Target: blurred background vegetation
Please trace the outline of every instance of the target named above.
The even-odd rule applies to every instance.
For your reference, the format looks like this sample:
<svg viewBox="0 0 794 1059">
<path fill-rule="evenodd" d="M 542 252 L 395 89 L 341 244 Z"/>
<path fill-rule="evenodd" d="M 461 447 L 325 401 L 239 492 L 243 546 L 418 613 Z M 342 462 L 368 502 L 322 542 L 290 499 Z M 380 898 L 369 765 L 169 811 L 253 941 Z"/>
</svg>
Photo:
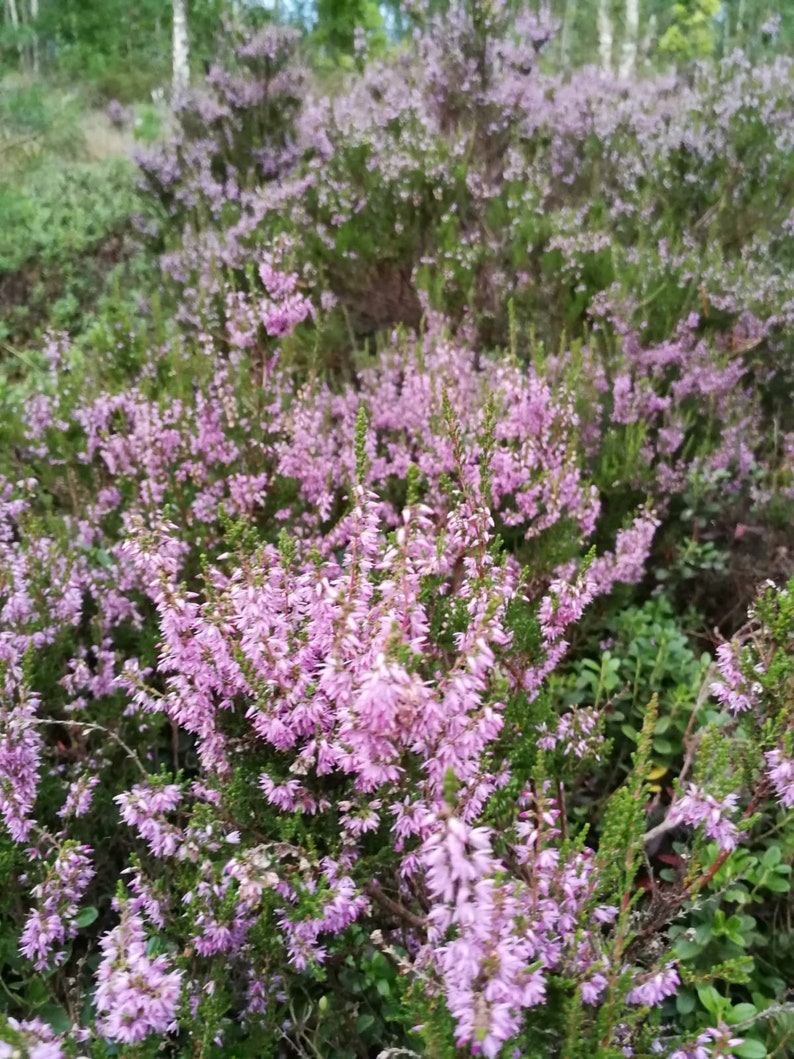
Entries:
<svg viewBox="0 0 794 1059">
<path fill-rule="evenodd" d="M 0 61 L 4 97 L 29 88 L 31 81 L 43 80 L 73 92 L 80 90 L 88 102 L 138 102 L 170 84 L 174 9 L 184 10 L 188 24 L 192 71 L 200 75 L 216 54 L 223 21 L 276 21 L 296 26 L 304 32 L 307 51 L 318 65 L 348 62 L 355 50 L 357 32 L 376 38 L 382 48 L 398 46 L 410 33 L 415 17 L 445 7 L 445 0 L 423 0 L 411 2 L 364 0 L 175 0 L 3 0 L 0 30 Z M 794 7 L 769 0 L 538 0 L 537 7 L 549 12 L 562 28 L 546 56 L 550 64 L 578 65 L 590 63 L 609 35 L 616 57 L 628 44 L 637 48 L 637 64 L 655 68 L 710 55 L 720 58 L 738 47 L 753 56 L 789 49 L 794 41 Z M 18 102 L 3 100 L 3 126 L 29 109 L 22 98 Z"/>
<path fill-rule="evenodd" d="M 135 167 L 129 162 L 136 145 L 147 145 L 168 133 L 172 86 L 180 78 L 173 62 L 188 62 L 182 77 L 201 83 L 235 25 L 278 21 L 301 30 L 304 61 L 333 89 L 335 75 L 355 65 L 357 47 L 376 53 L 404 47 L 417 20 L 445 7 L 445 0 L 388 0 L 69 0 L 3 0 L 0 27 L 0 334 L 4 359 L 37 338 L 48 325 L 78 331 L 90 327 L 98 304 L 120 285 L 134 290 L 136 269 L 145 269 L 132 229 L 138 206 Z M 789 51 L 794 41 L 794 5 L 779 7 L 769 0 L 537 0 L 559 26 L 558 35 L 543 48 L 542 61 L 550 73 L 597 62 L 605 74 L 622 77 L 684 66 L 698 59 L 720 59 L 740 46 L 752 61 Z M 174 27 L 180 18 L 188 31 L 185 55 L 176 57 Z"/>
</svg>

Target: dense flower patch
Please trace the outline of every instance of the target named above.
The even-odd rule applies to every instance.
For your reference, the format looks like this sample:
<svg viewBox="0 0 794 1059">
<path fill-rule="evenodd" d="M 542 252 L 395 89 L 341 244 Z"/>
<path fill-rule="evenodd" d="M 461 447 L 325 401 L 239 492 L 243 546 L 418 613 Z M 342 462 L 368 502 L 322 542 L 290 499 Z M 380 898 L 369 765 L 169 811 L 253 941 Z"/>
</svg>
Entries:
<svg viewBox="0 0 794 1059">
<path fill-rule="evenodd" d="M 737 55 L 717 74 L 636 87 L 550 78 L 536 57 L 551 28 L 532 17 L 454 4 L 424 26 L 411 52 L 370 64 L 330 101 L 290 64 L 294 40 L 268 32 L 246 42 L 183 109 L 177 139 L 143 164 L 159 203 L 143 226 L 157 242 L 175 313 L 163 328 L 152 303 L 102 343 L 50 335 L 26 400 L 7 405 L 14 438 L 0 482 L 0 797 L 4 932 L 0 972 L 12 975 L 0 1056 L 393 1055 L 758 1057 L 783 1054 L 792 1031 L 783 923 L 794 851 L 790 543 L 792 437 L 785 230 L 791 96 L 786 64 L 750 71 Z M 714 656 L 696 657 L 683 631 L 712 621 Z M 757 210 L 762 219 L 750 237 L 735 228 Z M 376 286 L 393 289 L 384 306 L 366 302 Z M 692 113 L 712 116 L 693 140 Z"/>
</svg>

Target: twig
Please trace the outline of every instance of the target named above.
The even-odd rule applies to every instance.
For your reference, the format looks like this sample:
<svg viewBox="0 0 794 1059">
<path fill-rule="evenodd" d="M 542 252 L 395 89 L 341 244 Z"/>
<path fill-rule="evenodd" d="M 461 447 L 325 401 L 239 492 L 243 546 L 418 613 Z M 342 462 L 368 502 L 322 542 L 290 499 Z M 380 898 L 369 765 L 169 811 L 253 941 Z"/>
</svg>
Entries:
<svg viewBox="0 0 794 1059">
<path fill-rule="evenodd" d="M 385 894 L 377 883 L 371 882 L 364 886 L 364 893 L 371 897 L 383 908 L 410 925 L 423 930 L 427 925 L 427 919 L 417 915 L 399 903 L 390 898 Z"/>
<path fill-rule="evenodd" d="M 135 763 L 144 777 L 151 775 L 146 769 L 135 752 L 113 731 L 95 723 L 79 721 L 71 719 L 58 720 L 54 719 L 36 718 L 29 723 L 39 726 L 46 726 L 77 727 L 86 732 L 98 731 L 108 736 L 118 744 Z"/>
<path fill-rule="evenodd" d="M 22 361 L 26 366 L 32 370 L 37 370 L 38 365 L 30 361 L 24 353 L 12 346 L 4 340 L 0 340 L 0 345 L 6 352 Z"/>
</svg>

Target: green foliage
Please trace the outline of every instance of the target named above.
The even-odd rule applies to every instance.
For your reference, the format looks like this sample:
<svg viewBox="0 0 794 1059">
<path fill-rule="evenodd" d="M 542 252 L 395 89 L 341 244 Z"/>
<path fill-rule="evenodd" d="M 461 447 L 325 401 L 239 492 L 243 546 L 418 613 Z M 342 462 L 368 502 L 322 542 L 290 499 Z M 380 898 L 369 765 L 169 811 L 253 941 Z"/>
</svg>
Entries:
<svg viewBox="0 0 794 1059">
<path fill-rule="evenodd" d="M 794 590 L 765 590 L 745 631 L 744 662 L 767 718 L 757 730 L 717 709 L 710 697 L 711 657 L 699 648 L 714 585 L 724 588 L 735 568 L 734 531 L 744 514 L 762 509 L 763 477 L 728 498 L 731 470 L 707 477 L 694 473 L 667 505 L 651 586 L 620 589 L 577 629 L 567 664 L 533 700 L 506 678 L 513 657 L 542 661 L 541 625 L 523 595 L 581 552 L 580 533 L 561 520 L 543 541 L 525 541 L 505 525 L 488 558 L 525 564 L 505 621 L 513 639 L 498 659 L 504 671 L 494 685 L 504 723 L 489 765 L 510 764 L 511 782 L 492 796 L 482 818 L 500 834 L 506 831 L 522 792 L 548 786 L 561 801 L 566 849 L 592 842 L 603 868 L 594 902 L 619 900 L 619 920 L 609 939 L 614 1002 L 592 1019 L 568 982 L 552 982 L 547 1003 L 531 1013 L 520 1049 L 528 1058 L 546 1059 L 564 1038 L 565 1057 L 618 1056 L 607 1040 L 625 1023 L 623 962 L 645 958 L 645 946 L 669 943 L 686 985 L 659 1016 L 695 1039 L 704 1027 L 724 1020 L 746 1039 L 736 1056 L 783 1055 L 793 1029 L 770 1015 L 790 985 L 790 901 L 794 830 L 790 811 L 752 812 L 740 821 L 748 836 L 730 855 L 683 827 L 664 832 L 652 849 L 645 836 L 690 778 L 720 796 L 738 788 L 747 799 L 765 782 L 757 754 L 780 744 L 792 756 Z M 598 531 L 607 539 L 657 483 L 645 452 L 656 436 L 649 421 L 609 423 L 587 344 L 600 349 L 605 380 L 627 364 L 617 328 L 588 332 L 588 313 L 607 288 L 632 296 L 646 339 L 663 338 L 705 295 L 683 280 L 693 268 L 721 265 L 743 240 L 743 226 L 774 232 L 791 206 L 792 160 L 770 151 L 770 131 L 749 110 L 737 120 L 733 143 L 747 179 L 739 186 L 719 155 L 691 158 L 684 149 L 645 169 L 636 194 L 644 208 L 612 229 L 608 198 L 622 193 L 614 159 L 595 136 L 581 143 L 580 169 L 546 210 L 537 189 L 509 179 L 479 217 L 468 190 L 476 150 L 457 158 L 442 139 L 416 148 L 412 115 L 398 115 L 388 131 L 407 171 L 396 175 L 371 168 L 374 152 L 366 140 L 340 142 L 324 170 L 328 187 L 309 186 L 301 203 L 308 227 L 273 210 L 250 238 L 250 259 L 286 232 L 294 237 L 296 261 L 310 262 L 342 301 L 303 345 L 284 342 L 281 362 L 297 364 L 315 386 L 319 348 L 338 350 L 385 325 L 366 316 L 373 288 L 411 273 L 433 307 L 480 328 L 481 346 L 508 345 L 512 361 L 526 360 L 552 388 L 562 379 L 579 415 L 568 444 L 583 448 L 605 508 Z M 126 163 L 68 164 L 59 160 L 0 187 L 0 281 L 5 281 L 0 326 L 12 358 L 0 387 L 4 476 L 40 475 L 40 516 L 23 527 L 31 537 L 56 528 L 59 507 L 78 513 L 105 480 L 81 459 L 83 441 L 74 425 L 46 439 L 51 460 L 20 465 L 13 453 L 25 439 L 17 415 L 27 395 L 51 388 L 43 360 L 18 348 L 50 324 L 79 332 L 69 359 L 72 413 L 99 383 L 119 393 L 134 385 L 166 407 L 211 384 L 218 366 L 190 336 L 173 341 L 178 297 L 155 290 L 159 277 L 146 256 L 127 261 L 126 235 L 140 202 Z M 394 1046 L 401 1055 L 455 1056 L 452 1020 L 437 995 L 404 971 L 406 952 L 363 924 L 332 940 L 327 966 L 286 978 L 294 1040 L 310 1054 L 356 1058 Z M 168 72 L 168 4 L 148 0 L 132 13 L 125 37 L 119 8 L 69 2 L 44 5 L 40 30 L 62 71 L 83 71 L 101 94 L 135 97 Z M 303 881 L 294 915 L 316 912 L 322 896 L 294 849 L 310 849 L 314 857 L 339 853 L 335 827 L 312 827 L 308 814 L 264 812 L 255 788 L 263 768 L 283 782 L 291 777 L 285 758 L 259 749 L 228 785 L 226 808 L 261 831 L 266 856 L 280 856 Z M 0 971 L 7 1011 L 33 1011 L 59 1029 L 67 1018 L 61 979 L 32 974 L 16 951 L 21 915 L 11 891 L 24 865 L 16 846 L 0 842 Z M 272 477 L 255 518 L 219 518 L 211 536 L 194 528 L 185 577 L 212 597 L 203 572 L 226 551 L 239 569 L 278 532 L 273 513 L 295 499 L 295 483 Z M 254 1041 L 228 1016 L 233 990 L 221 973 L 200 1006 L 201 1039 L 173 1044 L 174 1055 L 279 1057 L 282 1036 L 273 1026 Z M 263 141 L 285 147 L 300 99 L 293 92 L 241 116 L 210 167 L 248 173 Z M 376 53 L 385 44 L 377 5 L 354 1 L 319 5 L 314 40 L 326 60 L 352 70 L 356 29 L 363 30 Z M 39 86 L 2 97 L 4 120 L 15 135 L 52 146 L 69 139 L 67 116 Z M 663 47 L 681 62 L 713 51 L 713 1 L 677 5 Z M 422 597 L 430 612 L 428 635 L 451 656 L 470 619 L 467 602 L 428 577 Z M 90 839 L 110 852 L 102 900 L 82 907 L 76 919 L 81 933 L 105 929 L 114 870 L 125 858 L 108 797 Z M 92 641 L 87 627 L 41 651 L 31 682 L 56 713 L 63 708 L 62 663 Z M 146 736 L 147 768 L 195 774 L 194 738 L 164 726 Z M 576 758 L 566 745 L 543 751 L 537 739 L 566 713 L 590 707 L 600 711 L 587 754 Z M 231 441 L 267 430 L 262 399 L 241 365 L 229 414 Z M 486 407 L 478 447 L 480 489 L 487 495 L 499 446 L 497 408 Z M 722 425 L 699 407 L 685 420 L 687 455 L 709 450 Z M 448 497 L 468 488 L 459 426 L 448 400 L 443 404 L 455 467 L 447 477 Z M 422 501 L 421 451 L 389 495 L 396 509 Z M 189 479 L 168 483 L 163 508 L 187 524 L 198 492 Z M 362 400 L 355 426 L 355 474 L 363 485 L 371 460 L 368 409 Z M 163 244 L 178 242 L 175 217 L 202 232 L 203 210 L 166 202 Z M 252 942 L 266 969 L 286 963 L 265 913 Z M 155 662 L 157 633 L 147 610 L 145 629 L 121 629 L 143 665 Z M 140 739 L 120 696 L 107 698 L 102 730 Z M 199 55 L 211 53 L 214 3 L 190 7 Z M 527 272 L 504 305 L 488 303 L 492 273 Z M 160 131 L 157 109 L 139 108 L 138 138 L 156 141 Z M 301 545 L 284 530 L 278 540 L 281 565 L 289 571 Z M 349 186 L 361 208 L 338 216 L 334 185 Z M 111 565 L 108 551 L 87 543 L 79 555 L 101 571 Z M 255 283 L 253 268 L 221 277 L 224 292 Z M 42 786 L 42 804 L 54 813 L 61 785 L 54 774 Z M 781 477 L 775 503 L 781 533 L 791 521 Z M 379 866 L 391 853 L 377 833 L 366 856 Z M 777 234 L 770 272 L 786 263 L 790 248 Z M 706 311 L 704 343 L 719 335 L 725 321 Z M 454 807 L 460 784 L 449 769 L 443 795 Z M 151 938 L 151 951 L 177 952 L 165 933 Z M 112 760 L 122 779 L 131 763 L 114 743 Z M 769 393 L 770 419 L 785 412 L 785 396 Z M 538 129 L 526 149 L 542 156 L 547 130 Z M 254 685 L 255 706 L 266 709 L 272 689 Z M 238 220 L 235 202 L 226 202 L 220 227 Z M 179 923 L 186 936 L 198 929 L 187 907 Z M 663 400 L 678 380 L 654 381 Z M 104 735 L 96 731 L 83 749 L 100 748 Z M 222 1049 L 211 1042 L 220 1026 L 228 1034 Z M 369 346 L 350 363 L 368 365 Z M 81 959 L 82 933 L 69 958 Z M 634 1054 L 651 1054 L 643 1036 Z M 131 483 L 120 480 L 121 508 Z M 213 824 L 210 810 L 193 823 Z"/>
<path fill-rule="evenodd" d="M 624 608 L 608 619 L 607 647 L 603 642 L 597 656 L 582 656 L 567 674 L 552 683 L 562 706 L 591 705 L 607 708 L 606 733 L 617 742 L 620 768 L 629 768 L 628 756 L 645 716 L 649 695 L 655 696 L 659 707 L 651 744 L 655 783 L 671 772 L 682 758 L 685 735 L 695 710 L 699 709 L 699 698 L 711 661 L 707 654 L 696 656 L 670 600 L 662 595 L 641 605 Z"/>
<path fill-rule="evenodd" d="M 715 46 L 714 19 L 720 10 L 720 0 L 683 0 L 674 5 L 672 23 L 660 40 L 659 45 L 661 51 L 670 55 L 678 61 L 685 61 L 710 55 Z"/>
<path fill-rule="evenodd" d="M 25 179 L 22 175 L 27 167 L 43 157 L 57 156 L 61 161 L 70 161 L 78 155 L 82 146 L 82 132 L 80 126 L 82 111 L 82 101 L 79 91 L 53 91 L 51 87 L 41 82 L 21 79 L 17 82 L 10 79 L 0 81 L 0 181 L 18 184 Z M 10 239 L 12 231 L 3 225 L 0 230 L 4 239 Z"/>
<path fill-rule="evenodd" d="M 135 190 L 135 172 L 126 161 L 112 159 L 103 163 L 78 163 L 63 166 L 45 165 L 31 172 L 23 182 L 4 182 L 0 187 L 0 330 L 19 344 L 47 326 L 77 330 L 89 326 L 92 312 L 104 294 L 113 291 L 113 270 L 122 267 L 131 254 L 127 244 L 132 218 L 141 206 Z"/>
<path fill-rule="evenodd" d="M 379 4 L 372 0 L 317 0 L 315 7 L 315 18 L 313 41 L 325 54 L 343 61 L 353 57 L 355 49 L 356 34 L 360 33 L 367 40 L 370 49 L 382 50 L 386 43 L 383 18 Z"/>
<path fill-rule="evenodd" d="M 40 0 L 40 15 L 35 27 L 39 38 L 39 49 L 50 72 L 91 84 L 99 102 L 116 98 L 124 102 L 132 102 L 148 95 L 151 89 L 170 84 L 172 6 L 170 0 L 140 0 L 131 6 L 123 0 Z M 189 19 L 192 59 L 197 68 L 215 55 L 218 38 L 217 29 L 226 8 L 225 0 L 189 0 Z"/>
</svg>

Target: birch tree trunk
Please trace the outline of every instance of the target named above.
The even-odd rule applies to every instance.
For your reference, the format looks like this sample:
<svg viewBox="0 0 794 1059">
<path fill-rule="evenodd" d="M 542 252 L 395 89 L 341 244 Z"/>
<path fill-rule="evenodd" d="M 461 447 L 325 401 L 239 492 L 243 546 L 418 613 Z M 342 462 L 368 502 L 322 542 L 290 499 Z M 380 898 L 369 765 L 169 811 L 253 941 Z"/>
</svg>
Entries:
<svg viewBox="0 0 794 1059">
<path fill-rule="evenodd" d="M 20 26 L 19 13 L 16 4 L 16 0 L 8 0 L 8 5 L 7 9 L 10 22 L 14 30 L 18 32 Z M 17 47 L 20 65 L 20 68 L 24 69 L 25 63 L 25 58 L 22 46 L 18 42 Z"/>
<path fill-rule="evenodd" d="M 570 61 L 570 49 L 571 31 L 573 23 L 576 17 L 576 0 L 565 0 L 562 22 L 560 33 L 560 55 L 561 65 L 563 69 L 567 69 Z"/>
<path fill-rule="evenodd" d="M 745 8 L 745 0 L 739 0 L 733 43 L 733 49 L 741 47 L 745 28 L 744 24 L 746 11 Z"/>
<path fill-rule="evenodd" d="M 643 65 L 647 65 L 650 61 L 652 52 L 656 43 L 657 20 L 655 14 L 651 14 L 648 20 L 645 34 L 642 41 L 640 52 L 641 61 Z"/>
<path fill-rule="evenodd" d="M 599 53 L 601 70 L 605 73 L 610 73 L 612 69 L 612 58 L 614 35 L 614 30 L 612 21 L 610 0 L 598 0 L 597 19 Z"/>
<path fill-rule="evenodd" d="M 172 94 L 174 99 L 179 98 L 189 88 L 189 50 L 187 4 L 187 0 L 172 0 L 173 4 L 172 61 Z"/>
<path fill-rule="evenodd" d="M 625 7 L 624 28 L 619 69 L 619 75 L 621 79 L 629 79 L 635 71 L 637 58 L 639 29 L 639 0 L 626 0 Z"/>
<path fill-rule="evenodd" d="M 8 16 L 13 29 L 18 30 L 19 26 L 19 17 L 16 5 L 16 0 L 8 0 L 7 7 Z"/>
<path fill-rule="evenodd" d="M 38 76 L 39 70 L 39 56 L 38 39 L 36 31 L 36 25 L 39 14 L 39 4 L 38 0 L 30 0 L 30 19 L 32 27 L 31 56 L 33 73 Z"/>
<path fill-rule="evenodd" d="M 601 70 L 606 73 L 612 72 L 612 58 L 614 39 L 614 29 L 612 20 L 610 0 L 598 0 L 597 17 L 599 55 Z"/>
</svg>

